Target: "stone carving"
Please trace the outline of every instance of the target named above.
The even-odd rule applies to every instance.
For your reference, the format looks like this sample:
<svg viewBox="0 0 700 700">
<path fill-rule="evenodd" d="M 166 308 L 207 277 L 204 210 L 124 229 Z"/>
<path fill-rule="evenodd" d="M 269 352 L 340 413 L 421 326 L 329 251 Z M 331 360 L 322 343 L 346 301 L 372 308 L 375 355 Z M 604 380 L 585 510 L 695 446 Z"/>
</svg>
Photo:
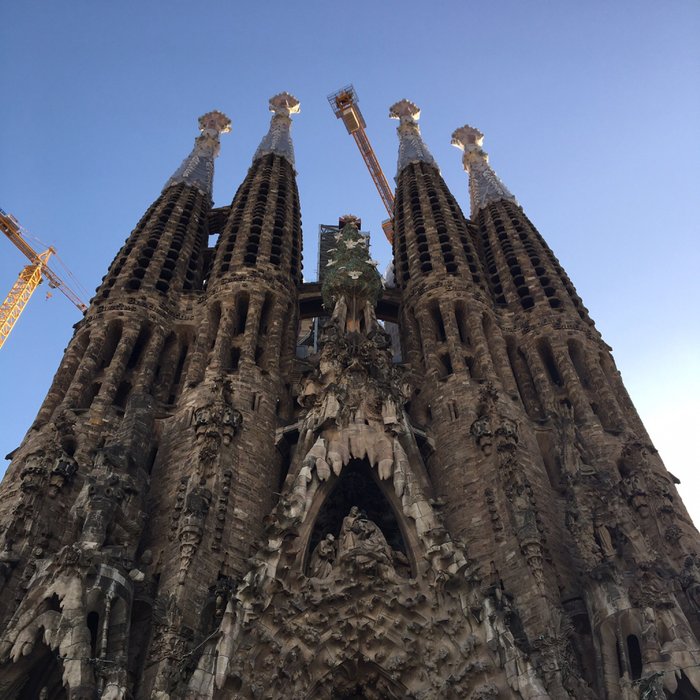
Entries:
<svg viewBox="0 0 700 700">
<path fill-rule="evenodd" d="M 331 574 L 336 557 L 336 543 L 333 534 L 327 534 L 321 542 L 316 547 L 311 557 L 309 568 L 310 575 L 319 578 L 326 578 Z"/>
<path fill-rule="evenodd" d="M 646 473 L 648 469 L 647 449 L 638 439 L 630 438 L 624 446 L 619 461 L 618 468 L 622 477 L 621 486 L 623 494 L 632 506 L 641 516 L 646 518 L 649 514 L 648 493 L 648 487 L 646 481 Z"/>
<path fill-rule="evenodd" d="M 220 577 L 217 583 L 214 591 L 215 605 L 215 618 L 219 621 L 223 616 L 226 608 L 235 590 L 236 586 L 235 581 L 229 577 Z"/>
<path fill-rule="evenodd" d="M 271 696 L 333 698 L 347 689 L 372 697 L 364 676 L 347 686 L 338 680 L 347 664 L 355 664 L 377 683 L 372 669 L 381 669 L 381 678 L 394 678 L 410 684 L 413 691 L 380 685 L 382 697 L 492 697 L 483 674 L 499 666 L 507 667 L 508 683 L 527 697 L 548 698 L 534 668 L 516 642 L 506 620 L 515 615 L 500 609 L 495 618 L 472 613 L 488 607 L 476 567 L 469 561 L 462 546 L 451 538 L 424 489 L 418 447 L 402 407 L 406 399 L 403 374 L 391 361 L 391 348 L 374 315 L 376 272 L 352 219 L 346 216 L 323 297 L 333 315 L 323 330 L 321 350 L 298 392 L 303 411 L 299 429 L 298 452 L 275 510 L 268 516 L 265 533 L 221 619 L 218 636 L 208 642 L 189 686 L 191 698 L 209 698 L 232 682 L 241 697 L 261 695 L 264 687 Z M 411 533 L 411 558 L 391 548 L 382 530 L 356 505 L 343 515 L 337 540 L 326 531 L 310 555 L 305 575 L 301 565 L 314 524 L 307 522 L 308 513 L 318 513 L 323 494 L 329 492 L 328 482 L 340 478 L 353 460 L 366 460 L 385 496 L 393 499 L 406 531 Z M 506 459 L 513 459 L 519 440 L 517 423 L 509 416 L 497 416 L 491 437 L 504 466 L 504 480 L 518 471 Z M 539 532 L 530 492 L 522 492 L 527 507 L 516 511 L 524 519 L 518 530 Z M 449 679 L 440 669 L 452 668 Z"/>
<path fill-rule="evenodd" d="M 78 469 L 78 465 L 74 459 L 66 455 L 57 459 L 54 466 L 51 471 L 49 476 L 48 493 L 49 497 L 55 498 L 63 487 L 71 483 Z"/>
<path fill-rule="evenodd" d="M 236 435 L 242 423 L 242 416 L 240 412 L 231 406 L 231 388 L 229 383 L 220 378 L 216 378 L 209 387 L 210 400 L 194 409 L 192 417 L 192 424 L 194 428 L 198 455 L 198 461 L 201 468 L 201 476 L 207 478 L 213 475 L 213 467 L 219 455 L 221 445 L 228 446 Z"/>
<path fill-rule="evenodd" d="M 141 530 L 145 521 L 145 509 L 142 501 L 144 489 L 132 476 L 116 470 L 115 464 L 123 464 L 125 457 L 118 446 L 100 450 L 96 458 L 95 466 L 88 476 L 73 508 L 74 516 L 82 530 L 79 540 L 85 549 L 98 549 L 111 545 L 118 545 L 128 547 L 130 551 L 134 550 Z"/>
<path fill-rule="evenodd" d="M 595 469 L 590 465 L 591 461 L 587 454 L 575 422 L 573 407 L 567 402 L 561 402 L 560 410 L 555 416 L 555 423 L 558 435 L 558 443 L 560 464 L 564 472 L 569 475 L 576 475 L 580 473 L 591 474 L 595 473 Z"/>
<path fill-rule="evenodd" d="M 0 554 L 0 593 L 9 579 L 13 569 L 19 560 L 18 556 L 12 552 L 11 546 L 12 542 L 6 543 L 6 547 Z"/>
<path fill-rule="evenodd" d="M 518 425 L 516 421 L 504 414 L 499 407 L 499 395 L 493 383 L 487 382 L 480 390 L 480 401 L 478 407 L 478 417 L 472 424 L 470 431 L 476 442 L 486 457 L 494 456 L 494 448 L 503 490 L 507 498 L 514 529 L 522 552 L 540 589 L 544 588 L 544 542 L 532 488 L 516 456 L 519 439 Z M 491 496 L 486 495 L 492 522 L 500 524 L 500 517 L 496 508 L 493 492 L 489 489 Z"/>
<path fill-rule="evenodd" d="M 471 427 L 470 432 L 485 455 L 489 456 L 491 454 L 493 443 L 493 432 L 491 428 L 491 416 L 482 413 L 474 422 Z"/>
<path fill-rule="evenodd" d="M 233 474 L 230 469 L 225 471 L 222 477 L 220 495 L 218 499 L 214 538 L 212 545 L 212 549 L 216 551 L 220 549 L 224 530 Z"/>
<path fill-rule="evenodd" d="M 495 444 L 499 452 L 512 452 L 515 448 L 519 439 L 517 422 L 501 413 L 497 407 L 498 393 L 492 382 L 487 382 L 481 389 L 479 394 L 480 402 L 478 408 L 478 417 L 472 424 L 470 431 L 477 444 L 486 456 L 491 456 Z"/>
<path fill-rule="evenodd" d="M 377 574 L 387 576 L 393 571 L 392 561 L 393 561 L 392 551 L 379 527 L 366 516 L 357 506 L 353 506 L 343 522 L 338 545 L 338 562 L 346 564 L 350 564 L 355 571 L 367 575 Z"/>
<path fill-rule="evenodd" d="M 190 477 L 184 476 L 180 478 L 177 490 L 175 503 L 173 512 L 171 516 L 170 532 L 168 537 L 172 542 L 176 537 L 179 526 L 179 521 L 184 508 L 189 478 Z"/>
<path fill-rule="evenodd" d="M 204 531 L 204 524 L 211 505 L 212 493 L 202 482 L 190 490 L 186 497 L 184 512 L 179 532 L 180 550 L 180 563 L 178 581 L 180 585 L 184 585 L 192 561 L 202 539 Z"/>
<path fill-rule="evenodd" d="M 20 489 L 26 494 L 32 494 L 39 490 L 43 482 L 46 477 L 47 471 L 45 467 L 39 464 L 31 464 L 24 468 L 21 473 L 21 482 Z"/>
<path fill-rule="evenodd" d="M 504 530 L 493 489 L 487 488 L 484 492 L 485 498 L 489 512 L 491 521 L 495 536 L 496 541 L 499 542 L 504 540 Z"/>
<path fill-rule="evenodd" d="M 700 557 L 694 553 L 685 558 L 682 570 L 679 577 L 681 585 L 692 607 L 696 612 L 700 612 Z"/>
<path fill-rule="evenodd" d="M 511 628 L 515 614 L 508 598 L 503 592 L 499 586 L 491 586 L 484 601 L 485 622 L 487 626 L 486 644 L 499 654 L 500 665 L 504 669 L 508 683 L 512 690 L 521 693 L 522 697 L 532 698 L 549 696 L 530 661 L 521 649 Z"/>
</svg>

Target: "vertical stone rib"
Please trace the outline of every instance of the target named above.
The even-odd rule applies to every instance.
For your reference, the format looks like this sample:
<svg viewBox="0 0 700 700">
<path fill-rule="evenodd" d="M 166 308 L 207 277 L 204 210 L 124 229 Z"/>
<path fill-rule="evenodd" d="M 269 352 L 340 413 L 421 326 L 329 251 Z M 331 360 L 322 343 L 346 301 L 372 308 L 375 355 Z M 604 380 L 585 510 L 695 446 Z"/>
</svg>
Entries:
<svg viewBox="0 0 700 700">
<path fill-rule="evenodd" d="M 100 390 L 96 398 L 97 402 L 103 407 L 111 405 L 115 397 L 119 385 L 123 378 L 127 363 L 139 333 L 140 328 L 136 327 L 125 330 L 120 337 L 119 343 L 112 359 L 109 365 L 105 370 L 104 376 Z"/>
<path fill-rule="evenodd" d="M 164 329 L 160 327 L 156 327 L 151 335 L 147 346 L 144 350 L 144 357 L 138 370 L 134 384 L 134 390 L 141 392 L 150 392 L 155 372 L 165 340 L 166 335 Z"/>
<path fill-rule="evenodd" d="M 89 344 L 90 330 L 79 331 L 69 345 L 47 395 L 38 413 L 35 423 L 37 427 L 45 424 L 50 418 L 56 408 L 64 398 L 74 378 Z"/>
<path fill-rule="evenodd" d="M 465 365 L 463 354 L 461 351 L 461 344 L 454 314 L 454 305 L 446 300 L 439 300 L 439 309 L 446 332 L 447 345 L 450 353 L 452 367 L 454 372 L 464 371 Z"/>
<path fill-rule="evenodd" d="M 66 393 L 61 405 L 67 408 L 76 406 L 80 397 L 85 391 L 87 387 L 93 379 L 97 365 L 101 356 L 106 334 L 106 328 L 102 327 L 94 331 L 79 367 Z"/>
<path fill-rule="evenodd" d="M 566 392 L 573 405 L 577 422 L 588 424 L 596 420 L 595 416 L 575 369 L 575 368 L 569 357 L 568 353 L 558 346 L 554 345 L 551 349 L 561 376 L 564 383 Z"/>
</svg>

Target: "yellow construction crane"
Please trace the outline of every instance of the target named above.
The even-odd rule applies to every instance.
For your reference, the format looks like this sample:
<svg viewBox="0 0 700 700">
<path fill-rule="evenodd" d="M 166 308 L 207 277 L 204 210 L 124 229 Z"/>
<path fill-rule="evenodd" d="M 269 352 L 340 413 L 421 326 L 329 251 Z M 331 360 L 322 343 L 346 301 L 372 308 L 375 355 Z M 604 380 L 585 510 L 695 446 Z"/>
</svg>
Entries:
<svg viewBox="0 0 700 700">
<path fill-rule="evenodd" d="M 0 348 L 3 346 L 13 328 L 37 286 L 46 278 L 50 287 L 60 290 L 78 309 L 85 313 L 87 307 L 73 290 L 55 273 L 48 266 L 49 258 L 57 253 L 53 247 L 48 247 L 43 253 L 37 253 L 27 241 L 23 235 L 22 228 L 15 217 L 0 208 L 0 229 L 19 250 L 30 260 L 30 264 L 23 269 L 8 295 L 0 308 Z"/>
<path fill-rule="evenodd" d="M 353 86 L 349 85 L 328 96 L 328 100 L 337 118 L 342 120 L 349 134 L 353 136 L 388 213 L 390 218 L 382 222 L 382 227 L 389 242 L 393 243 L 393 216 L 394 196 L 380 165 L 365 131 L 366 124 L 358 105 L 359 99 Z"/>
</svg>

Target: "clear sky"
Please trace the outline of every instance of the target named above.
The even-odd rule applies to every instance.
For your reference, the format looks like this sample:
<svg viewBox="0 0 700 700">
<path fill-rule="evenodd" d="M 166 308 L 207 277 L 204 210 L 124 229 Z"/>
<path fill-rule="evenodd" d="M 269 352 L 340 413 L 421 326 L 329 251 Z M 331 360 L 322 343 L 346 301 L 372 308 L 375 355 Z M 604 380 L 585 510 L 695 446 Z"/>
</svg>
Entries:
<svg viewBox="0 0 700 700">
<path fill-rule="evenodd" d="M 268 124 L 267 99 L 285 89 L 302 101 L 293 125 L 305 237 L 305 278 L 315 278 L 317 224 L 336 222 L 339 214 L 355 213 L 373 234 L 373 255 L 385 266 L 391 253 L 379 229 L 385 212 L 353 142 L 331 112 L 325 96 L 351 81 L 357 89 L 371 140 L 390 181 L 395 173 L 397 140 L 387 107 L 405 96 L 422 107 L 422 132 L 451 190 L 468 213 L 468 190 L 458 151 L 449 146 L 451 131 L 467 122 L 484 130 L 491 162 L 565 266 L 613 353 L 632 397 L 669 470 L 682 479 L 681 492 L 696 522 L 700 522 L 699 452 L 695 434 L 700 428 L 700 296 L 698 285 L 700 215 L 700 4 L 695 0 L 593 0 L 584 3 L 571 0 L 407 1 L 191 2 L 177 0 L 122 2 L 3 2 L 0 26 L 0 207 L 10 211 L 38 238 L 53 245 L 83 286 L 93 291 L 129 232 L 192 145 L 198 116 L 211 109 L 223 110 L 233 121 L 233 133 L 223 136 L 214 190 L 215 205 L 228 205 Z M 0 354 L 1 408 L 0 457 L 17 446 L 36 413 L 80 313 L 58 294 L 46 302 L 41 287 Z M 4 297 L 25 262 L 8 241 L 0 242 L 0 293 Z"/>
</svg>

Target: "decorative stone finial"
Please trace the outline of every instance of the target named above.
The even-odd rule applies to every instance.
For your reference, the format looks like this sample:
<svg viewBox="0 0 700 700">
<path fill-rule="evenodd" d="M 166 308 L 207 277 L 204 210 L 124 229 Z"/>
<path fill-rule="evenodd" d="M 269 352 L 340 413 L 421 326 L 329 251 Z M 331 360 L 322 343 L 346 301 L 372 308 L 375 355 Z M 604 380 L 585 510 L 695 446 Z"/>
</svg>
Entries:
<svg viewBox="0 0 700 700">
<path fill-rule="evenodd" d="M 425 162 L 437 168 L 435 160 L 422 139 L 417 121 L 420 116 L 420 109 L 411 101 L 404 99 L 390 106 L 389 117 L 400 121 L 397 131 L 399 138 L 399 153 L 397 169 L 397 177 L 404 168 L 411 163 L 421 161 Z"/>
<path fill-rule="evenodd" d="M 220 147 L 219 137 L 221 133 L 228 133 L 231 129 L 231 121 L 226 115 L 218 111 L 211 111 L 199 118 L 199 127 L 202 134 L 196 138 L 193 150 L 165 185 L 164 190 L 172 186 L 183 183 L 196 188 L 206 196 L 211 197 L 214 167 L 214 160 L 219 153 Z"/>
<path fill-rule="evenodd" d="M 227 133 L 231 132 L 231 121 L 226 115 L 221 112 L 215 110 L 210 112 L 209 112 L 199 118 L 199 125 L 200 129 L 203 133 L 210 132 L 212 137 L 216 137 L 216 134 Z"/>
<path fill-rule="evenodd" d="M 269 108 L 273 115 L 268 133 L 264 137 L 254 155 L 253 160 L 254 161 L 270 153 L 274 153 L 286 159 L 294 167 L 294 151 L 290 133 L 291 119 L 289 115 L 299 113 L 300 109 L 300 101 L 287 92 L 282 92 L 269 99 Z"/>
<path fill-rule="evenodd" d="M 451 144 L 464 151 L 463 162 L 465 170 L 470 174 L 470 186 L 471 216 L 475 216 L 478 210 L 492 203 L 500 200 L 517 201 L 491 168 L 488 161 L 488 154 L 482 149 L 484 135 L 481 131 L 466 124 L 453 132 Z"/>
</svg>

